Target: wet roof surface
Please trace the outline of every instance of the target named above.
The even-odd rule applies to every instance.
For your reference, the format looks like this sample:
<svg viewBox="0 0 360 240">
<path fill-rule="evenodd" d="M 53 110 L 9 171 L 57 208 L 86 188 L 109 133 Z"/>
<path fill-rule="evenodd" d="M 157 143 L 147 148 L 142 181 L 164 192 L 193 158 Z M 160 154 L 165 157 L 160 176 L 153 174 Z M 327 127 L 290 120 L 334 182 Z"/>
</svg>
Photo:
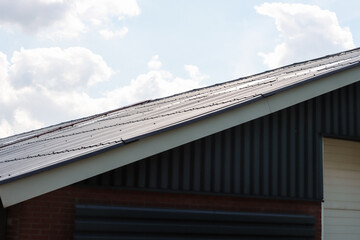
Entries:
<svg viewBox="0 0 360 240">
<path fill-rule="evenodd" d="M 63 164 L 71 160 L 121 145 L 140 138 L 199 119 L 236 106 L 260 99 L 269 94 L 275 93 L 315 79 L 319 77 L 359 65 L 360 59 L 360 48 L 349 51 L 287 66 L 255 75 L 179 94 L 164 98 L 144 102 L 92 116 L 67 122 L 37 130 L 0 139 L 0 183 L 4 183 L 40 170 Z"/>
</svg>

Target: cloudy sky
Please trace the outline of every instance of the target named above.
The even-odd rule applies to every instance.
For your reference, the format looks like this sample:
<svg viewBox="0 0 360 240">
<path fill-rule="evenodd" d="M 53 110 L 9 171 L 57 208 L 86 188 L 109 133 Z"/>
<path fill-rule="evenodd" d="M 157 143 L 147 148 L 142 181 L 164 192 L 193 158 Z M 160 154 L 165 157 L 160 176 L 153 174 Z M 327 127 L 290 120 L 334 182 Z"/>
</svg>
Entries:
<svg viewBox="0 0 360 240">
<path fill-rule="evenodd" d="M 18 133 L 105 111 L 147 99 L 153 99 L 196 88 L 234 79 L 284 65 L 357 47 L 360 43 L 360 0 L 333 0 L 265 2 L 267 1 L 211 0 L 172 1 L 166 0 L 0 0 L 0 138 Z"/>
</svg>

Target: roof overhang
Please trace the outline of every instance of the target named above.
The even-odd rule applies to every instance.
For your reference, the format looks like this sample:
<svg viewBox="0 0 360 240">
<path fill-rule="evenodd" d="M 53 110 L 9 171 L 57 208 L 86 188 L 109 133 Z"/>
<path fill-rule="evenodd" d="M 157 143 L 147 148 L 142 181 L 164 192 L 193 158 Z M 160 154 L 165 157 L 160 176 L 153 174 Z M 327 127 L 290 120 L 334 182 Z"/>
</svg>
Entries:
<svg viewBox="0 0 360 240">
<path fill-rule="evenodd" d="M 63 187 L 123 166 L 153 155 L 181 145 L 252 120 L 272 113 L 345 86 L 360 81 L 360 68 L 358 64 L 356 67 L 349 68 L 345 70 L 311 80 L 303 84 L 259 98 L 257 100 L 218 114 L 214 114 L 208 117 L 187 124 L 183 124 L 147 137 L 142 138 L 138 140 L 114 149 L 76 161 L 32 175 L 9 182 L 0 185 L 0 195 L 4 207 L 8 207 L 21 202 Z"/>
</svg>

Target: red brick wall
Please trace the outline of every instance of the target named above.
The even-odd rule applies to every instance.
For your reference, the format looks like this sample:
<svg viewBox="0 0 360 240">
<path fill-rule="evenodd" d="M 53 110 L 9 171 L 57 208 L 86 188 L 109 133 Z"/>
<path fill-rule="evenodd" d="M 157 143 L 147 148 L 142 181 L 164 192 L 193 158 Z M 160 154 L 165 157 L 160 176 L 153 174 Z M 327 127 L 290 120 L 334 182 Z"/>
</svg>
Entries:
<svg viewBox="0 0 360 240">
<path fill-rule="evenodd" d="M 150 207 L 166 207 L 188 209 L 200 209 L 217 210 L 240 211 L 268 212 L 281 213 L 293 213 L 314 215 L 317 220 L 316 226 L 317 234 L 316 239 L 321 239 L 321 202 L 306 202 L 285 200 L 275 200 L 251 199 L 232 196 L 218 196 L 186 194 L 137 191 L 69 186 L 10 207 L 8 209 L 8 214 L 7 239 L 12 240 L 43 240 L 72 239 L 75 208 L 75 203 L 92 204 L 105 204 L 114 205 Z"/>
</svg>

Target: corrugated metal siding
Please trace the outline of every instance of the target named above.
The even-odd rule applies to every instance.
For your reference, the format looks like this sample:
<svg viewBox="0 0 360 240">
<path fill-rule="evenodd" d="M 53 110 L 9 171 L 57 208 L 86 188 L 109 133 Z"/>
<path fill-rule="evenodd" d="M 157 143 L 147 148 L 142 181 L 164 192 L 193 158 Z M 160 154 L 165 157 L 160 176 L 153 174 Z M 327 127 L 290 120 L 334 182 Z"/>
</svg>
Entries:
<svg viewBox="0 0 360 240">
<path fill-rule="evenodd" d="M 115 170 L 86 180 L 84 184 L 133 188 L 208 193 L 231 194 L 250 196 L 318 200 L 322 199 L 322 149 L 321 136 L 326 135 L 356 137 L 360 138 L 360 83 L 356 83 L 272 114 L 178 147 Z"/>
</svg>

